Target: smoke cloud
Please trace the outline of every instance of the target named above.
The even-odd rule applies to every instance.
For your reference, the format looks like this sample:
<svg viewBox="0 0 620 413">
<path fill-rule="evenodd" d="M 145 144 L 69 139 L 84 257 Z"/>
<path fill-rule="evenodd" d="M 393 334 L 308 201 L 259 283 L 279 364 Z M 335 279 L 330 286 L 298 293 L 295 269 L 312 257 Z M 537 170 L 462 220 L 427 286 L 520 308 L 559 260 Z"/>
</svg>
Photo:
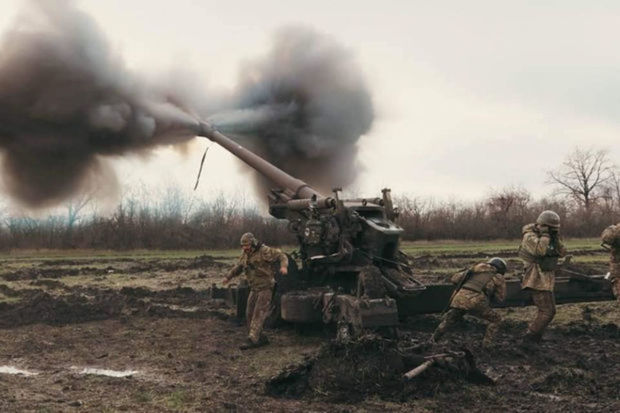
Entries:
<svg viewBox="0 0 620 413">
<path fill-rule="evenodd" d="M 325 193 L 329 193 L 333 187 L 350 184 L 354 180 L 358 167 L 356 160 L 356 144 L 360 137 L 370 129 L 374 116 L 371 96 L 356 60 L 348 51 L 331 38 L 317 33 L 311 29 L 290 27 L 278 32 L 271 52 L 264 58 L 247 64 L 241 69 L 241 79 L 233 100 L 237 110 L 225 116 L 214 117 L 213 121 L 224 130 L 245 134 L 249 136 L 247 145 L 268 160 L 289 173 L 296 176 Z M 270 184 L 263 182 L 263 189 Z"/>
<path fill-rule="evenodd" d="M 180 143 L 193 137 L 184 128 L 196 121 L 172 100 L 172 94 L 161 88 L 145 85 L 127 71 L 120 58 L 113 53 L 94 21 L 75 7 L 73 2 L 61 0 L 34 0 L 28 2 L 16 24 L 4 35 L 0 48 L 0 148 L 3 152 L 2 174 L 5 187 L 14 198 L 29 207 L 41 207 L 53 204 L 102 180 L 93 177 L 107 176 L 106 185 L 114 185 L 114 175 L 103 160 L 102 155 L 120 155 L 130 151 L 141 151 L 156 145 Z"/>
<path fill-rule="evenodd" d="M 265 58 L 242 65 L 238 87 L 229 95 L 200 93 L 179 83 L 148 84 L 129 71 L 111 48 L 95 22 L 75 6 L 74 2 L 61 0 L 30 0 L 18 21 L 4 36 L 0 45 L 0 150 L 3 154 L 2 179 L 6 191 L 26 207 L 37 208 L 49 206 L 81 191 L 88 191 L 94 186 L 115 186 L 115 174 L 106 163 L 107 157 L 151 150 L 155 146 L 185 143 L 192 138 L 196 112 L 206 116 L 222 130 L 242 135 L 245 145 L 285 171 L 302 179 L 323 192 L 352 182 L 356 173 L 356 144 L 359 138 L 370 129 L 374 115 L 371 97 L 354 57 L 331 38 L 303 28 L 288 28 L 278 33 L 272 49 Z M 270 187 L 268 183 L 261 182 L 261 191 Z"/>
</svg>

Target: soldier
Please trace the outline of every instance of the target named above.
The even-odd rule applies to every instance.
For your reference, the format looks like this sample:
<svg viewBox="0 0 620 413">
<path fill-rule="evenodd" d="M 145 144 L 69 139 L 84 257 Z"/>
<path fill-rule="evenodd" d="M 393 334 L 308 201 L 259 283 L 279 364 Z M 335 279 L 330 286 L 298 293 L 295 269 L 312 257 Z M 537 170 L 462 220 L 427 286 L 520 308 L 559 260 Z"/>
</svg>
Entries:
<svg viewBox="0 0 620 413">
<path fill-rule="evenodd" d="M 612 285 L 612 290 L 617 299 L 620 301 L 620 223 L 607 227 L 603 232 L 601 236 L 603 245 L 608 247 L 610 250 L 610 277 Z"/>
<path fill-rule="evenodd" d="M 524 342 L 540 342 L 544 331 L 554 317 L 556 312 L 554 295 L 555 273 L 558 262 L 558 258 L 566 255 L 566 251 L 559 237 L 560 221 L 559 215 L 553 211 L 547 210 L 541 213 L 537 219 L 536 223 L 529 224 L 523 227 L 523 236 L 519 251 L 519 256 L 524 262 L 524 275 L 522 281 L 522 289 L 530 291 L 533 302 L 538 309 L 537 316 L 530 324 L 524 338 Z"/>
<path fill-rule="evenodd" d="M 478 263 L 470 269 L 456 274 L 452 276 L 451 282 L 458 285 L 449 305 L 449 309 L 432 336 L 431 342 L 435 342 L 440 339 L 449 327 L 459 321 L 466 313 L 475 316 L 489 322 L 482 343 L 483 347 L 488 348 L 499 328 L 501 321 L 501 316 L 495 311 L 490 308 L 489 299 L 494 296 L 498 301 L 504 301 L 506 293 L 506 284 L 503 276 L 507 268 L 506 263 L 503 259 L 496 257 L 485 263 Z"/>
<path fill-rule="evenodd" d="M 282 275 L 287 275 L 288 258 L 281 250 L 269 247 L 261 243 L 250 233 L 244 233 L 241 238 L 240 242 L 243 252 L 238 262 L 229 272 L 224 281 L 224 285 L 228 284 L 231 280 L 242 273 L 245 273 L 250 289 L 246 310 L 246 320 L 249 332 L 247 342 L 240 347 L 242 350 L 261 346 L 267 344 L 268 340 L 262 333 L 264 323 L 271 311 L 271 301 L 275 280 L 273 264 L 278 260 L 280 268 L 279 270 Z"/>
</svg>

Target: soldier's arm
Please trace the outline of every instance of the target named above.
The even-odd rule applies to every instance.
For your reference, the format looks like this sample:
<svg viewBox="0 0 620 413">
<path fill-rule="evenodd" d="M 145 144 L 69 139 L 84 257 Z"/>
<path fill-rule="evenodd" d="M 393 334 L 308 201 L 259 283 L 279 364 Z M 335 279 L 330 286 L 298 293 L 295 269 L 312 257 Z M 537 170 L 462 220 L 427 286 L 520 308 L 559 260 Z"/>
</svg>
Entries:
<svg viewBox="0 0 620 413">
<path fill-rule="evenodd" d="M 280 271 L 284 274 L 286 274 L 288 266 L 288 257 L 280 249 L 268 247 L 267 245 L 263 247 L 262 255 L 263 259 L 269 262 L 274 262 L 279 261 L 280 265 Z"/>
<path fill-rule="evenodd" d="M 495 299 L 499 302 L 503 302 L 506 297 L 506 285 L 505 281 L 503 277 L 498 275 L 495 275 L 490 282 L 493 284 L 493 295 Z"/>
<path fill-rule="evenodd" d="M 526 251 L 533 255 L 538 257 L 542 257 L 546 255 L 550 242 L 550 237 L 549 233 L 545 233 L 537 234 L 533 232 L 530 232 L 525 235 L 524 244 Z"/>
<path fill-rule="evenodd" d="M 452 283 L 456 285 L 460 283 L 462 281 L 465 276 L 467 271 L 466 270 L 457 273 L 451 276 L 450 281 Z"/>
<path fill-rule="evenodd" d="M 556 248 L 557 252 L 560 257 L 562 257 L 566 256 L 567 252 L 567 251 L 564 244 L 563 243 L 559 238 L 557 241 Z"/>
<path fill-rule="evenodd" d="M 224 284 L 225 283 L 226 284 L 227 283 L 234 278 L 238 276 L 242 273 L 243 269 L 242 263 L 238 262 L 234 267 L 230 269 L 225 278 Z"/>
</svg>

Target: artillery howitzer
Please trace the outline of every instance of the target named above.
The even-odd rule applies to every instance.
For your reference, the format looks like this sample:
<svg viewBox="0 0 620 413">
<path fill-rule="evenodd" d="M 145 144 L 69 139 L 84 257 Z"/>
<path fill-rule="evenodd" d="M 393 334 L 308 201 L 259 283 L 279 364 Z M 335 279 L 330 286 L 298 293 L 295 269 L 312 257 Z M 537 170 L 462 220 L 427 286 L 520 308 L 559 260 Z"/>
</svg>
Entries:
<svg viewBox="0 0 620 413">
<path fill-rule="evenodd" d="M 295 323 L 327 322 L 337 324 L 339 333 L 345 335 L 366 328 L 394 327 L 400 319 L 409 315 L 440 312 L 444 309 L 450 297 L 453 287 L 447 284 L 424 285 L 415 279 L 406 257 L 398 248 L 403 230 L 394 221 L 398 216 L 398 210 L 394 207 L 389 189 L 383 189 L 381 197 L 369 198 L 341 199 L 338 188 L 329 196 L 325 196 L 302 181 L 293 177 L 230 139 L 206 123 L 200 122 L 195 133 L 219 144 L 273 183 L 275 187 L 268 196 L 270 214 L 276 218 L 288 220 L 290 229 L 298 240 L 299 250 L 295 257 L 301 260 L 301 269 L 297 265 L 296 260 L 290 260 L 288 275 L 284 277 L 278 276 L 275 297 L 276 312 L 283 320 Z M 556 299 L 558 303 L 614 299 L 609 283 L 600 275 L 585 278 L 557 278 L 556 283 Z M 507 280 L 507 297 L 502 306 L 522 306 L 531 304 L 529 297 L 522 292 L 519 280 Z M 248 291 L 238 287 L 229 297 L 235 300 L 239 317 L 243 315 Z M 215 291 L 211 292 L 215 295 L 222 295 Z"/>
</svg>

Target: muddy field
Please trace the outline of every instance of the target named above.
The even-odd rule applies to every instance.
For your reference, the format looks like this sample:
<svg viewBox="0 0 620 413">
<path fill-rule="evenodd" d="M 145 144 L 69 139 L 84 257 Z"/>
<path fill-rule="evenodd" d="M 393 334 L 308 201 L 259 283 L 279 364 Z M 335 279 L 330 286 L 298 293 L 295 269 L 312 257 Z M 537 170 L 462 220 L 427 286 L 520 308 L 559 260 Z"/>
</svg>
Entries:
<svg viewBox="0 0 620 413">
<path fill-rule="evenodd" d="M 246 334 L 224 302 L 208 298 L 207 288 L 220 281 L 236 252 L 133 253 L 125 254 L 86 251 L 66 253 L 42 251 L 5 253 L 0 259 L 0 411 L 354 411 L 620 411 L 620 304 L 613 302 L 559 305 L 557 316 L 540 348 L 526 348 L 517 343 L 535 309 L 527 308 L 500 310 L 506 320 L 496 347 L 484 352 L 478 346 L 485 326 L 470 318 L 436 347 L 423 344 L 440 319 L 434 315 L 412 317 L 403 324 L 396 339 L 369 334 L 345 347 L 330 341 L 334 333 L 328 328 L 285 325 L 268 331 L 270 346 L 246 351 L 237 350 Z M 437 282 L 456 270 L 492 254 L 508 255 L 511 272 L 519 271 L 520 265 L 509 246 L 411 244 L 405 247 L 423 280 Z M 606 256 L 591 243 L 573 243 L 575 254 L 573 269 L 592 274 L 606 272 Z M 459 355 L 436 361 L 426 372 L 408 382 L 402 381 L 402 373 L 439 354 Z"/>
</svg>

